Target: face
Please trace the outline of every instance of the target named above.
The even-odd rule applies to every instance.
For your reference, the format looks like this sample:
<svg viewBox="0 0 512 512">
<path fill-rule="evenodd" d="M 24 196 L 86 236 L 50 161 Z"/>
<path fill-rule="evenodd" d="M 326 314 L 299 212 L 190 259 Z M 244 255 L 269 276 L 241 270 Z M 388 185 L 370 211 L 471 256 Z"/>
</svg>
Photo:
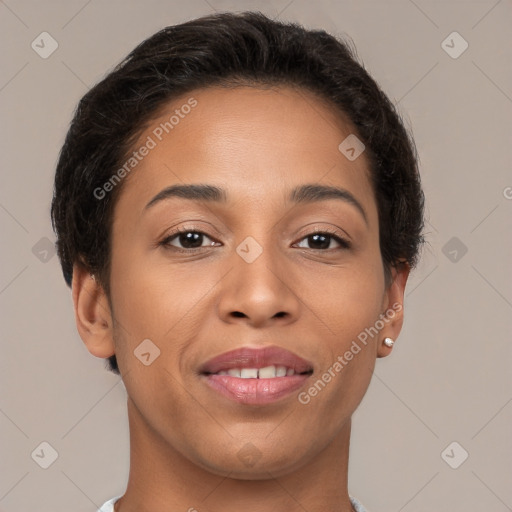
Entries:
<svg viewBox="0 0 512 512">
<path fill-rule="evenodd" d="M 264 89 L 240 88 L 198 90 L 169 105 L 144 133 L 132 150 L 151 146 L 124 183 L 114 213 L 111 254 L 111 309 L 106 323 L 108 332 L 95 352 L 105 357 L 115 352 L 131 404 L 130 413 L 169 450 L 175 450 L 192 463 L 216 474 L 230 474 L 242 479 L 264 478 L 269 470 L 274 475 L 285 474 L 306 464 L 334 441 L 347 423 L 368 387 L 376 357 L 383 356 L 382 337 L 396 337 L 400 328 L 399 313 L 374 336 L 362 336 L 396 300 L 400 300 L 404 284 L 393 274 L 395 280 L 387 286 L 380 252 L 378 214 L 365 153 L 350 161 L 337 147 L 354 130 L 334 109 L 308 92 L 284 88 Z M 247 352 L 227 357 L 214 370 L 221 373 L 214 376 L 203 373 L 212 359 L 239 348 L 260 349 L 270 347 L 280 350 L 266 352 L 268 359 L 251 362 L 252 366 L 272 366 L 274 361 L 299 370 L 294 355 L 306 362 L 305 374 L 266 380 L 258 387 L 221 372 L 247 362 Z M 196 197 L 189 191 L 169 188 L 191 184 L 212 186 L 222 190 Z M 306 186 L 334 187 L 338 192 L 310 194 Z M 257 459 L 262 464 L 247 465 L 247 457 Z M 162 129 L 174 114 L 172 128 Z"/>
</svg>

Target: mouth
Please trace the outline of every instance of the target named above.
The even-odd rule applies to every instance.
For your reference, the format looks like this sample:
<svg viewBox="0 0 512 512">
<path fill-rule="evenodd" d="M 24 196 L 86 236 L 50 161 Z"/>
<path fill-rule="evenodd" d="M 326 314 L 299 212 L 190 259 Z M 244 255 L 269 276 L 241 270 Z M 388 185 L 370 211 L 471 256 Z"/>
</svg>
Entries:
<svg viewBox="0 0 512 512">
<path fill-rule="evenodd" d="M 257 405 L 269 404 L 281 399 L 302 387 L 307 379 L 313 374 L 313 364 L 285 349 L 277 347 L 267 347 L 260 349 L 245 347 L 228 352 L 209 360 L 200 368 L 200 374 L 210 388 L 219 393 L 224 397 L 239 403 Z"/>
</svg>

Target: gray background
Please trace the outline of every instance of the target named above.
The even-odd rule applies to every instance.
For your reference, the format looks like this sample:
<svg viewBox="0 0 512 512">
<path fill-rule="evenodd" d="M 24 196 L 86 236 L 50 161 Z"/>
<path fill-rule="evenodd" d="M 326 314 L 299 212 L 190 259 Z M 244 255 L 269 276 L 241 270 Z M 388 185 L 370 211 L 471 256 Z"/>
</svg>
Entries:
<svg viewBox="0 0 512 512">
<path fill-rule="evenodd" d="M 378 361 L 370 388 L 354 418 L 348 489 L 372 512 L 512 511 L 512 424 L 511 337 L 512 176 L 510 172 L 512 104 L 512 1 L 409 1 L 371 2 L 280 0 L 268 2 L 207 0 L 130 2 L 89 0 L 35 2 L 10 0 L 0 2 L 0 34 L 2 45 L 0 89 L 1 145 L 0 223 L 2 242 L 0 273 L 1 338 L 0 381 L 0 511 L 95 511 L 104 501 L 124 491 L 128 473 L 129 459 L 125 388 L 119 378 L 105 370 L 103 361 L 88 354 L 75 329 L 70 290 L 65 286 L 51 242 L 55 241 L 48 218 L 54 168 L 73 109 L 82 95 L 138 43 L 162 27 L 219 10 L 258 9 L 274 17 L 351 36 L 366 67 L 394 101 L 413 130 L 420 155 L 429 221 L 426 228 L 429 243 L 407 289 L 405 327 L 390 357 Z M 60 46 L 45 60 L 30 45 L 45 30 Z M 455 30 L 470 46 L 457 58 L 450 57 L 441 44 Z M 47 470 L 39 466 L 51 451 L 39 447 L 45 440 L 59 455 Z M 462 40 L 448 38 L 451 53 L 460 51 Z"/>
</svg>

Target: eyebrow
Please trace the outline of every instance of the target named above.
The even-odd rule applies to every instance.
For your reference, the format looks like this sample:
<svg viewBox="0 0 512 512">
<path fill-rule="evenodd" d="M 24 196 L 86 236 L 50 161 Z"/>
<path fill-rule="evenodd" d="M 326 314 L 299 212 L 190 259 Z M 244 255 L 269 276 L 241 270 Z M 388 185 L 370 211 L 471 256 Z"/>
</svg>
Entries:
<svg viewBox="0 0 512 512">
<path fill-rule="evenodd" d="M 309 203 L 335 199 L 343 201 L 356 207 L 363 217 L 366 223 L 368 223 L 367 215 L 361 203 L 348 190 L 341 188 L 332 186 L 322 185 L 312 183 L 295 187 L 291 192 L 289 196 L 290 201 L 297 204 L 302 203 Z M 223 203 L 227 202 L 228 198 L 227 192 L 223 189 L 213 185 L 205 184 L 177 184 L 168 187 L 162 190 L 147 203 L 145 210 L 149 209 L 161 201 L 176 197 L 197 201 L 203 201 Z"/>
</svg>

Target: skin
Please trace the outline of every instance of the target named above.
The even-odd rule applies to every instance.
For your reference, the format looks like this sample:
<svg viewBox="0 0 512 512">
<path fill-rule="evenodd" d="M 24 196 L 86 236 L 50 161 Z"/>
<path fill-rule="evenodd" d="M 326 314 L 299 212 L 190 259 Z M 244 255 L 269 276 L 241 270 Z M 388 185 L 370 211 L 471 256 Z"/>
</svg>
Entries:
<svg viewBox="0 0 512 512">
<path fill-rule="evenodd" d="M 386 283 L 379 245 L 378 213 L 365 154 L 350 162 L 337 147 L 354 129 L 334 108 L 311 93 L 283 87 L 268 89 L 241 87 L 200 89 L 168 105 L 140 138 L 137 149 L 157 125 L 164 121 L 192 95 L 199 104 L 143 159 L 125 181 L 114 211 L 110 302 L 99 284 L 82 266 L 74 265 L 73 294 L 78 331 L 91 354 L 105 359 L 115 353 L 128 395 L 131 461 L 127 492 L 116 505 L 116 512 L 187 510 L 219 512 L 351 511 L 347 483 L 351 416 L 366 393 L 377 357 L 387 356 L 392 350 L 383 344 L 384 337 L 397 338 L 403 323 L 402 308 L 306 406 L 297 401 L 297 391 L 273 404 L 258 406 L 235 403 L 211 390 L 198 375 L 198 367 L 212 357 L 238 347 L 280 346 L 313 363 L 314 373 L 300 391 L 307 390 L 351 345 L 353 340 L 393 304 L 402 304 L 409 269 L 393 270 L 391 282 Z M 173 197 L 145 209 L 146 204 L 165 187 L 187 183 L 208 183 L 225 189 L 230 197 L 224 204 Z M 363 206 L 367 219 L 349 202 L 332 199 L 295 205 L 286 199 L 292 187 L 308 183 L 331 185 L 347 189 Z M 183 254 L 172 249 L 192 247 L 176 236 L 167 248 L 159 244 L 177 227 L 204 233 L 202 247 Z M 248 235 L 254 238 L 264 251 L 253 263 L 247 263 L 235 250 Z M 144 366 L 133 352 L 144 339 L 149 339 L 162 351 L 150 366 Z M 307 236 L 327 228 L 351 241 L 351 248 L 344 248 L 328 235 L 324 248 Z M 238 453 L 245 448 L 256 456 L 251 466 Z"/>
</svg>

